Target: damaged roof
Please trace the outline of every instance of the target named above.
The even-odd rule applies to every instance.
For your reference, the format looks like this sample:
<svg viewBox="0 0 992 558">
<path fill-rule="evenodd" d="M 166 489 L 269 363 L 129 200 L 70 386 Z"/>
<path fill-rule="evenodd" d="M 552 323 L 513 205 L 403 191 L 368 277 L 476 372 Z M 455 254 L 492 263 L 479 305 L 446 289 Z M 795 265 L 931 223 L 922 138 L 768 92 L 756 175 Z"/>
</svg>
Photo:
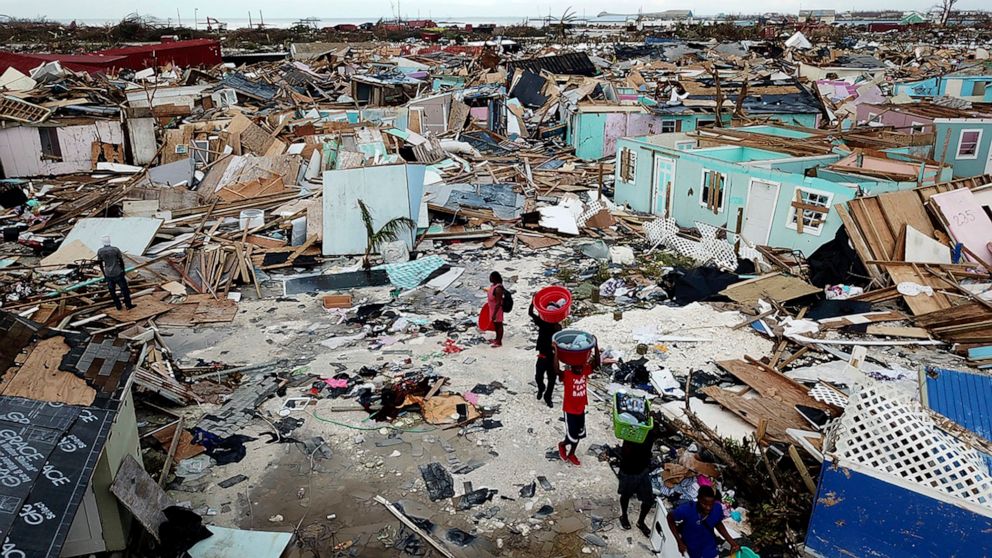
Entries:
<svg viewBox="0 0 992 558">
<path fill-rule="evenodd" d="M 578 75 L 590 77 L 597 75 L 599 72 L 595 65 L 585 52 L 572 52 L 557 55 L 521 60 L 514 60 L 507 63 L 508 69 L 511 74 L 517 69 L 528 70 L 535 73 L 539 73 L 543 70 L 556 74 L 569 75 Z"/>
</svg>

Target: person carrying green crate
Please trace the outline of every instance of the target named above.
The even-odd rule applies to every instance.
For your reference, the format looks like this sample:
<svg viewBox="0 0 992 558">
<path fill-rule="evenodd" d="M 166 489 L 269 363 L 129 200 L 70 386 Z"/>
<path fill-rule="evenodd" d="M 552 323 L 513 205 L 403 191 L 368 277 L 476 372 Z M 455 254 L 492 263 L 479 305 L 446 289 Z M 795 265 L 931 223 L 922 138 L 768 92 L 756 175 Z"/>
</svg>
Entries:
<svg viewBox="0 0 992 558">
<path fill-rule="evenodd" d="M 575 454 L 579 441 L 586 436 L 585 423 L 585 410 L 587 403 L 587 381 L 593 370 L 601 365 L 601 357 L 598 345 L 592 351 L 591 359 L 582 366 L 568 365 L 562 371 L 560 362 L 556 354 L 554 365 L 554 370 L 558 373 L 563 389 L 563 402 L 562 406 L 565 422 L 565 439 L 558 444 L 559 454 L 562 460 L 577 466 L 581 464 Z"/>
<path fill-rule="evenodd" d="M 651 480 L 651 461 L 654 442 L 657 438 L 656 430 L 651 429 L 643 443 L 639 443 L 628 440 L 624 440 L 620 450 L 620 456 L 618 476 L 618 492 L 620 496 L 621 514 L 619 519 L 621 527 L 625 530 L 630 530 L 631 526 L 628 516 L 628 509 L 631 497 L 636 496 L 640 502 L 640 509 L 637 524 L 638 529 L 646 536 L 650 537 L 651 532 L 646 522 L 647 517 L 653 506 L 655 501 Z"/>
</svg>

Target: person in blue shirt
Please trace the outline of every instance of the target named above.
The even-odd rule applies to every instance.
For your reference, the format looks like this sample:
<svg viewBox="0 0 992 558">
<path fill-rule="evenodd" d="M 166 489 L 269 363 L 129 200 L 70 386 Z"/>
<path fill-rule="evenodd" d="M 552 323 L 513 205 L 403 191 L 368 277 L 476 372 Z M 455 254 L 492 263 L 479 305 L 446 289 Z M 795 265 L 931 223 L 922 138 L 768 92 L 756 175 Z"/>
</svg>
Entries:
<svg viewBox="0 0 992 558">
<path fill-rule="evenodd" d="M 677 541 L 680 553 L 691 558 L 718 558 L 719 552 L 715 529 L 731 546 L 731 556 L 734 556 L 740 547 L 726 529 L 722 522 L 724 515 L 722 506 L 717 500 L 716 492 L 709 486 L 700 486 L 696 502 L 687 502 L 670 511 L 667 516 L 668 524 Z"/>
</svg>

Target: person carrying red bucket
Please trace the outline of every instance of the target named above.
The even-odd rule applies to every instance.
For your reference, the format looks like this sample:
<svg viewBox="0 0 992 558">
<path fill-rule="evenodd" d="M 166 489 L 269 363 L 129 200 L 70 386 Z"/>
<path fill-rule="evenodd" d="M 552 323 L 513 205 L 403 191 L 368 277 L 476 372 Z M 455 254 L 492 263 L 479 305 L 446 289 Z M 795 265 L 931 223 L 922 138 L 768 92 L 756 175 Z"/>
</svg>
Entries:
<svg viewBox="0 0 992 558">
<path fill-rule="evenodd" d="M 527 311 L 538 329 L 537 349 L 538 353 L 535 370 L 535 380 L 537 387 L 537 400 L 543 399 L 549 408 L 553 408 L 552 399 L 557 372 L 553 367 L 554 353 L 552 342 L 552 336 L 563 329 L 561 323 L 568 315 L 571 302 L 571 294 L 566 288 L 555 286 L 549 286 L 537 292 Z"/>
</svg>

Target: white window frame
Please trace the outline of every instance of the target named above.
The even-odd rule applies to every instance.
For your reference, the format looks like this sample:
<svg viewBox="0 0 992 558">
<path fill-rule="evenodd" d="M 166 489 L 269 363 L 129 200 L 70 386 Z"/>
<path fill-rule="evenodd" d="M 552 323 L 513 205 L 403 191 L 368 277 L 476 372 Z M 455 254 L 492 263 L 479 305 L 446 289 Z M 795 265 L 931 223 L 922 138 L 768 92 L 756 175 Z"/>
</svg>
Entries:
<svg viewBox="0 0 992 558">
<path fill-rule="evenodd" d="M 986 80 L 975 80 L 973 83 L 972 92 L 972 96 L 979 96 L 984 97 L 992 83 Z M 979 94 L 975 92 L 975 88 L 980 84 L 983 84 L 984 90 Z"/>
<path fill-rule="evenodd" d="M 795 199 L 797 191 L 815 195 L 826 197 L 826 204 L 824 207 L 829 210 L 832 206 L 834 194 L 830 192 L 799 186 L 793 188 L 786 225 L 786 228 L 798 231 L 796 219 L 797 213 L 803 211 L 791 206 L 791 204 Z M 816 236 L 820 236 L 823 230 L 824 225 L 826 222 L 826 214 L 818 225 L 806 225 L 804 222 L 803 234 L 810 234 Z"/>
<path fill-rule="evenodd" d="M 723 182 L 723 186 L 721 189 L 721 196 L 717 206 L 717 214 L 722 213 L 724 209 L 726 197 L 726 193 L 729 185 L 727 174 L 724 172 L 703 168 L 701 173 L 700 184 L 700 191 L 698 195 L 698 200 L 700 206 L 709 210 L 709 206 L 703 198 L 703 194 L 707 182 L 706 179 L 706 174 L 709 172 L 716 173 L 722 176 Z"/>
<path fill-rule="evenodd" d="M 911 135 L 922 134 L 926 134 L 926 128 L 927 124 L 923 122 L 911 121 Z M 918 132 L 916 128 L 921 128 Z"/>
<path fill-rule="evenodd" d="M 983 129 L 962 129 L 959 133 L 955 160 L 974 160 L 978 158 L 982 143 L 983 135 Z M 970 133 L 975 132 L 978 136 L 975 142 L 975 150 L 973 154 L 969 155 L 962 155 L 961 150 L 963 137 L 965 133 Z"/>
<path fill-rule="evenodd" d="M 673 133 L 677 132 L 678 126 L 676 120 L 673 119 L 661 120 L 661 133 Z M 672 128 L 666 131 L 666 126 Z"/>
</svg>

